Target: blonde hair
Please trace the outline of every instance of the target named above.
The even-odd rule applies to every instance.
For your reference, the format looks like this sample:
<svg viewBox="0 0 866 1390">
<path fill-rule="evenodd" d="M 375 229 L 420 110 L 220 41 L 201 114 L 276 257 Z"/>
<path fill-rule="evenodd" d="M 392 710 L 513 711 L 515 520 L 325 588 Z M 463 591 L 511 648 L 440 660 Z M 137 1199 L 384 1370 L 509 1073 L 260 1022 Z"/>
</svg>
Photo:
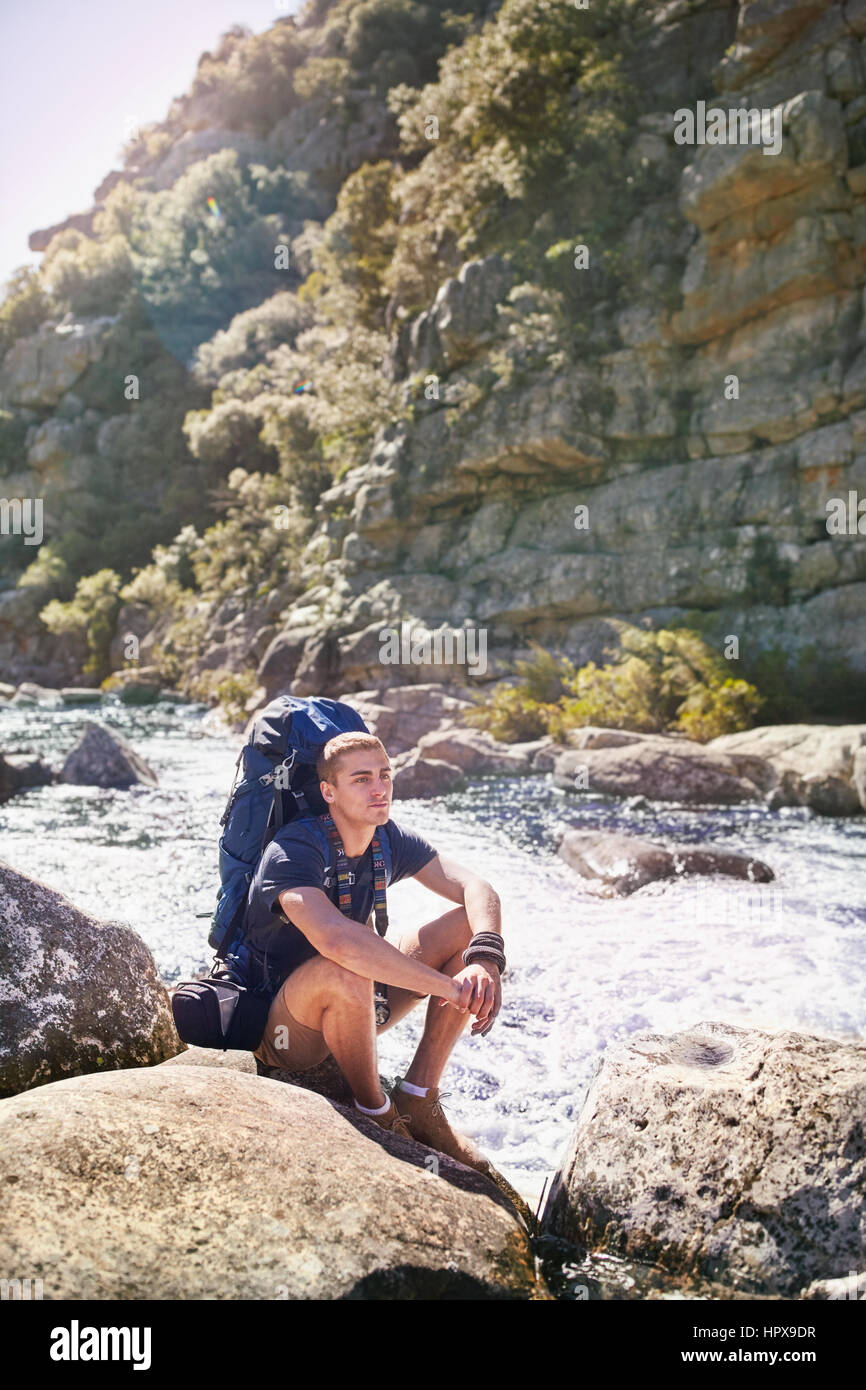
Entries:
<svg viewBox="0 0 866 1390">
<path fill-rule="evenodd" d="M 332 785 L 336 785 L 336 777 L 341 757 L 360 748 L 376 748 L 387 757 L 387 753 L 380 739 L 372 734 L 359 731 L 348 731 L 338 735 L 325 744 L 318 754 L 316 769 L 320 781 L 326 781 Z"/>
</svg>

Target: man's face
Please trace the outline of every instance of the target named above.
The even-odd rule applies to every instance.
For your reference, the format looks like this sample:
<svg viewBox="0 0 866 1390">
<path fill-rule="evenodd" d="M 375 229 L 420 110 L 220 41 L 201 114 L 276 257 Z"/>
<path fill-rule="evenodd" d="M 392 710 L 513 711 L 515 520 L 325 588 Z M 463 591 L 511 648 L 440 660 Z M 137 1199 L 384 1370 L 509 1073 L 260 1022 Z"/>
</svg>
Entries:
<svg viewBox="0 0 866 1390">
<path fill-rule="evenodd" d="M 383 825 L 389 820 L 392 795 L 391 766 L 386 753 L 378 748 L 360 748 L 343 754 L 335 774 L 337 785 L 322 782 L 321 786 L 332 794 L 331 805 L 352 819 L 366 824 Z"/>
</svg>

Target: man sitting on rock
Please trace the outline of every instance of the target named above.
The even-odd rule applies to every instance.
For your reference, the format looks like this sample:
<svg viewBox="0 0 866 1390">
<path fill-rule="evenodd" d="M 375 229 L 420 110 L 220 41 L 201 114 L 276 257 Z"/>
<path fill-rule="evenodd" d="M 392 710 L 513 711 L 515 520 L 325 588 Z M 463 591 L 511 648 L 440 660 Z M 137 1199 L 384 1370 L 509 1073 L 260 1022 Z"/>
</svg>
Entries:
<svg viewBox="0 0 866 1390">
<path fill-rule="evenodd" d="M 470 1014 L 474 1016 L 472 1034 L 486 1035 L 501 1007 L 500 968 L 504 968 L 498 896 L 488 882 L 451 860 L 441 857 L 424 838 L 390 820 L 392 786 L 390 762 L 381 741 L 370 733 L 346 732 L 324 745 L 317 764 L 321 793 L 328 806 L 334 829 L 321 822 L 339 854 L 338 835 L 346 857 L 342 884 L 334 881 L 323 836 L 310 816 L 293 820 L 278 830 L 263 855 L 251 885 L 245 925 L 250 943 L 259 951 L 268 945 L 268 960 L 283 981 L 272 1002 L 262 1041 L 255 1054 L 260 1075 L 268 1068 L 307 1071 L 332 1054 L 351 1088 L 357 1109 L 385 1129 L 415 1139 L 485 1173 L 490 1162 L 466 1138 L 452 1130 L 439 1102 L 439 1083 L 445 1064 Z M 377 873 L 379 878 L 379 907 L 384 907 L 385 867 L 388 883 L 411 877 L 458 906 L 416 928 L 404 931 L 393 945 L 372 928 Z M 429 999 L 424 1032 L 409 1068 L 387 1097 L 379 1082 L 376 1036 L 402 1019 L 423 998 Z M 385 1022 L 376 1023 L 374 986 L 384 986 L 391 1013 Z M 342 891 L 342 912 L 325 890 Z M 378 847 L 387 839 L 391 864 Z M 275 917 L 285 924 L 274 932 Z"/>
</svg>

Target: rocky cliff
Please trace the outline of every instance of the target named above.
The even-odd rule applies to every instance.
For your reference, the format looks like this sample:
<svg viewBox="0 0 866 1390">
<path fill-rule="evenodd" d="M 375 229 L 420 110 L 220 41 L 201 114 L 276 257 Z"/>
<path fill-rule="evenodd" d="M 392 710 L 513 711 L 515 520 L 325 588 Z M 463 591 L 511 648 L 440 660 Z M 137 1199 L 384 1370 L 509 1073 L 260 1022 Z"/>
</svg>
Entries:
<svg viewBox="0 0 866 1390">
<path fill-rule="evenodd" d="M 828 498 L 866 495 L 866 320 L 862 314 L 866 241 L 866 6 L 780 0 L 768 5 L 668 4 L 655 7 L 642 79 L 647 105 L 633 132 L 634 165 L 655 164 L 663 177 L 663 194 L 636 215 L 624 239 L 647 293 L 596 308 L 583 353 L 557 357 L 546 297 L 533 285 L 516 283 L 505 257 L 468 264 L 442 286 L 431 308 L 400 330 L 391 369 L 416 401 L 413 421 L 382 431 L 368 460 L 322 497 L 317 531 L 307 550 L 308 591 L 287 613 L 258 670 L 265 689 L 311 693 L 338 675 L 343 684 L 381 679 L 379 631 L 407 616 L 428 627 L 476 625 L 489 629 L 490 676 L 531 636 L 585 661 L 601 655 L 607 615 L 658 622 L 698 615 L 715 641 L 737 634 L 742 654 L 772 645 L 794 655 L 816 647 L 821 662 L 841 658 L 866 679 L 866 536 L 828 533 Z M 677 145 L 675 111 L 700 101 L 708 107 L 772 109 L 781 125 L 781 149 L 772 155 L 756 144 Z M 425 400 L 416 383 L 436 374 L 440 399 Z M 508 378 L 489 371 L 495 353 L 509 364 Z M 576 530 L 580 506 L 588 508 L 587 524 Z M 661 306 L 655 288 L 673 289 Z"/>
<path fill-rule="evenodd" d="M 638 32 L 624 62 L 634 115 L 620 196 L 627 207 L 632 183 L 648 192 L 614 236 L 583 236 L 594 212 L 590 185 L 574 210 L 570 282 L 557 291 L 504 248 L 444 269 L 438 290 L 420 314 L 389 304 L 384 376 L 401 404 L 381 422 L 363 459 L 322 491 L 294 585 L 197 601 L 194 671 L 256 669 L 260 699 L 286 688 L 298 694 L 438 678 L 425 660 L 391 669 L 381 660 L 382 628 L 402 623 L 483 630 L 489 656 L 473 678 L 465 661 L 447 675 L 471 683 L 503 674 L 531 637 L 580 661 L 599 659 L 615 635 L 606 620 L 698 626 L 719 649 L 734 635 L 745 674 L 761 651 L 835 671 L 840 690 L 866 692 L 866 519 L 856 508 L 866 493 L 866 3 L 770 0 L 765 4 L 675 0 L 611 12 Z M 162 190 L 214 149 L 233 150 L 241 161 L 279 157 L 285 170 L 307 177 L 312 218 L 294 222 L 301 275 L 310 268 L 301 243 L 347 176 L 367 161 L 396 159 L 395 127 L 381 92 L 354 93 L 340 129 L 311 102 L 281 118 L 266 135 L 227 130 L 225 114 L 198 97 L 176 113 L 187 129 L 144 170 L 148 187 Z M 26 494 L 54 469 L 68 493 L 84 477 L 77 431 L 109 457 L 111 423 L 79 412 L 75 382 L 102 353 L 110 322 L 53 323 L 9 351 L 0 371 L 0 403 L 33 414 L 27 425 L 27 469 L 2 484 Z M 71 641 L 39 634 L 31 597 L 21 590 L 0 594 L 0 664 L 11 678 L 63 683 L 80 656 Z M 533 210 L 535 233 L 562 230 L 543 203 Z M 714 111 L 724 113 L 725 143 L 707 143 Z M 610 288 L 602 270 L 610 261 L 622 271 Z M 683 111 L 696 118 L 690 144 Z"/>
</svg>

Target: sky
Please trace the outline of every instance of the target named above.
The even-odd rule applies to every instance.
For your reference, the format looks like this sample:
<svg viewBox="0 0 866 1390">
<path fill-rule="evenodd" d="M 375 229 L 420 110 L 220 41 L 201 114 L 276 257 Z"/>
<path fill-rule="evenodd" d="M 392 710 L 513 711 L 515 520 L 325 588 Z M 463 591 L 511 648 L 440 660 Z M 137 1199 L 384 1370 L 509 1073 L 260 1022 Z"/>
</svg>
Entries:
<svg viewBox="0 0 866 1390">
<path fill-rule="evenodd" d="M 268 29 L 280 16 L 302 10 L 304 0 L 149 0 L 143 5 L 127 5 L 118 0 L 0 0 L 0 287 L 18 265 L 39 265 L 42 254 L 29 251 L 28 234 L 91 208 L 94 191 L 111 169 L 121 167 L 121 151 L 130 127 L 165 118 L 173 98 L 189 90 L 202 52 L 215 49 L 222 34 L 234 24 L 244 24 L 256 34 Z"/>
</svg>

